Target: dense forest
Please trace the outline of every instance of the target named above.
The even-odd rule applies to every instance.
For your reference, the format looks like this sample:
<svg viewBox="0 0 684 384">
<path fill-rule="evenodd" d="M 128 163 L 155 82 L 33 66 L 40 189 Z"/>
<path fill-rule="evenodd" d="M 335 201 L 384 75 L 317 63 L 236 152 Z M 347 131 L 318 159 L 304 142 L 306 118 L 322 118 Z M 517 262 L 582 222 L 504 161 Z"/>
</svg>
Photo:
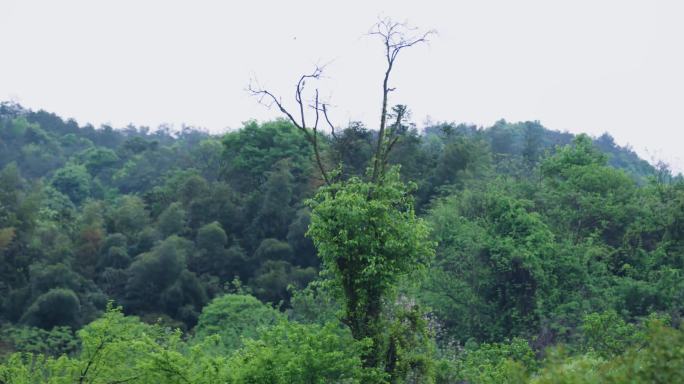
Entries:
<svg viewBox="0 0 684 384">
<path fill-rule="evenodd" d="M 684 305 L 684 181 L 662 166 L 654 168 L 628 148 L 618 147 L 608 133 L 596 138 L 548 130 L 536 122 L 511 123 L 502 120 L 487 128 L 442 122 L 420 130 L 400 117 L 392 124 L 396 137 L 380 184 L 367 181 L 379 133 L 355 121 L 332 135 L 319 134 L 320 153 L 335 182 L 325 184 L 306 136 L 289 121 L 248 122 L 241 128 L 219 136 L 185 126 L 181 130 L 82 126 L 51 113 L 4 102 L 0 112 L 0 383 L 353 383 L 505 383 L 677 382 L 684 379 L 684 333 L 680 328 Z"/>
</svg>

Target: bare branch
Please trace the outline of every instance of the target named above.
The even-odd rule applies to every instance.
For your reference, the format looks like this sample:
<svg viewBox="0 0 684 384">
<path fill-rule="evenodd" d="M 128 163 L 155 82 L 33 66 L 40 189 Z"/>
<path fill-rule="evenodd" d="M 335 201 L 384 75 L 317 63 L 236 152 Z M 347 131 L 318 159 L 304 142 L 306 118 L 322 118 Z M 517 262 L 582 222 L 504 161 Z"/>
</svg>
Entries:
<svg viewBox="0 0 684 384">
<path fill-rule="evenodd" d="M 298 122 L 294 117 L 283 105 L 281 99 L 277 97 L 269 91 L 264 89 L 258 88 L 254 88 L 252 84 L 250 84 L 248 90 L 251 93 L 256 97 L 259 103 L 266 106 L 270 108 L 275 104 L 281 112 L 288 118 L 293 125 L 302 131 L 307 135 L 307 139 L 310 135 L 309 132 L 301 125 Z"/>
<path fill-rule="evenodd" d="M 320 153 L 318 146 L 317 136 L 317 130 L 319 118 L 319 106 L 318 108 L 319 100 L 318 89 L 316 89 L 315 94 L 315 103 L 314 107 L 315 111 L 315 124 L 313 127 L 313 142 L 312 142 L 317 163 L 321 172 L 323 177 L 326 184 L 330 184 L 330 181 L 321 160 Z"/>
<path fill-rule="evenodd" d="M 306 128 L 305 116 L 304 107 L 304 102 L 302 98 L 302 93 L 305 87 L 307 79 L 319 79 L 323 72 L 323 67 L 316 66 L 313 72 L 309 74 L 302 75 L 297 83 L 295 93 L 295 99 L 299 106 L 301 125 L 302 128 Z"/>
<path fill-rule="evenodd" d="M 372 182 L 378 182 L 380 177 L 384 172 L 386 158 L 388 153 L 394 145 L 392 137 L 387 142 L 385 136 L 387 113 L 387 106 L 389 93 L 393 92 L 395 88 L 389 86 L 389 79 L 396 59 L 400 51 L 421 43 L 427 43 L 430 36 L 436 33 L 433 29 L 423 33 L 418 33 L 417 28 L 409 26 L 406 22 L 397 22 L 389 18 L 382 18 L 374 25 L 368 34 L 372 36 L 378 36 L 381 40 L 385 48 L 385 56 L 387 64 L 382 86 L 383 88 L 383 96 L 377 145 L 375 150 L 372 177 Z"/>
<path fill-rule="evenodd" d="M 372 171 L 371 182 L 379 182 L 383 175 L 389 152 L 393 149 L 399 138 L 394 136 L 394 132 L 386 133 L 388 96 L 395 88 L 389 86 L 389 79 L 397 57 L 402 50 L 421 43 L 427 43 L 430 36 L 436 33 L 433 29 L 423 33 L 403 22 L 397 22 L 389 18 L 380 18 L 367 35 L 379 37 L 384 47 L 384 55 L 387 63 L 382 84 L 383 92 L 382 106 L 378 136 L 377 146 L 375 150 Z M 295 87 L 294 97 L 297 107 L 299 116 L 295 117 L 284 105 L 281 98 L 260 86 L 255 86 L 250 83 L 249 90 L 258 100 L 262 104 L 270 108 L 274 105 L 284 114 L 291 123 L 305 134 L 306 138 L 313 147 L 317 164 L 326 183 L 330 184 L 328 175 L 322 162 L 318 142 L 318 130 L 322 111 L 323 117 L 330 128 L 332 137 L 337 139 L 335 127 L 330 120 L 328 112 L 329 104 L 320 100 L 318 88 L 314 89 L 314 97 L 312 101 L 305 101 L 305 90 L 308 80 L 317 80 L 322 77 L 324 66 L 316 66 L 311 73 L 300 76 Z M 308 109 L 313 109 L 315 118 L 313 127 L 309 128 L 306 121 L 306 113 Z M 397 121 L 402 121 L 400 116 Z"/>
<path fill-rule="evenodd" d="M 319 93 L 318 89 L 315 89 L 315 93 L 314 104 L 306 106 L 315 110 L 315 122 L 310 131 L 306 124 L 305 101 L 304 102 L 303 93 L 308 79 L 319 79 L 323 72 L 323 67 L 316 66 L 314 70 L 309 74 L 302 75 L 297 82 L 295 89 L 295 100 L 298 106 L 299 112 L 299 119 L 295 118 L 293 114 L 285 108 L 281 98 L 277 97 L 272 93 L 258 85 L 256 87 L 251 81 L 248 90 L 251 94 L 256 97 L 259 103 L 268 107 L 277 106 L 281 113 L 283 113 L 293 125 L 305 134 L 307 140 L 313 146 L 316 162 L 323 178 L 326 184 L 330 184 L 329 178 L 322 161 L 318 145 L 318 134 L 319 114 L 320 110 Z"/>
<path fill-rule="evenodd" d="M 401 136 L 395 136 L 389 141 L 387 150 L 384 155 L 383 162 L 383 167 L 384 169 L 387 165 L 389 161 L 389 154 L 394 146 L 398 141 L 400 137 Z"/>
<path fill-rule="evenodd" d="M 395 145 L 399 140 L 400 136 L 399 132 L 398 132 L 402 125 L 402 122 L 409 113 L 407 107 L 404 105 L 398 105 L 393 108 L 396 114 L 395 118 L 395 122 L 391 125 L 389 130 L 387 134 L 388 144 L 386 149 L 383 154 L 382 167 L 380 171 L 382 175 L 389 161 L 389 155 L 391 151 Z"/>
<path fill-rule="evenodd" d="M 389 18 L 381 18 L 372 28 L 368 34 L 380 37 L 385 47 L 385 55 L 388 63 L 393 63 L 399 53 L 403 48 L 407 48 L 420 43 L 424 43 L 428 42 L 430 36 L 436 34 L 436 30 L 431 30 L 421 33 L 417 33 L 418 28 L 410 26 L 407 22 L 397 22 Z"/>
<path fill-rule="evenodd" d="M 319 92 L 317 88 L 315 91 L 315 99 L 314 104 L 315 105 L 311 106 L 315 111 L 315 122 L 313 127 L 314 135 L 316 135 L 319 119 L 319 111 L 320 113 L 319 106 Z"/>
<path fill-rule="evenodd" d="M 322 105 L 322 111 L 325 119 L 329 126 L 331 130 L 331 134 L 335 140 L 337 138 L 334 126 L 331 122 L 328 116 L 327 111 L 327 106 L 324 102 Z"/>
<path fill-rule="evenodd" d="M 301 94 L 305 85 L 305 82 L 306 76 L 302 76 L 298 82 L 296 87 L 295 98 L 295 99 L 299 106 L 301 123 L 302 128 L 306 128 L 304 109 Z"/>
</svg>

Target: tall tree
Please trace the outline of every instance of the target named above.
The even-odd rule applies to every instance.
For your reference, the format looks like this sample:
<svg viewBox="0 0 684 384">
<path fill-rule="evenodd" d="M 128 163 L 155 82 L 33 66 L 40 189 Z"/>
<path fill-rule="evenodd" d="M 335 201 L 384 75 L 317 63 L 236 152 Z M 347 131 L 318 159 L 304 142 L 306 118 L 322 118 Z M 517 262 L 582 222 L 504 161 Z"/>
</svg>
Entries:
<svg viewBox="0 0 684 384">
<path fill-rule="evenodd" d="M 319 122 L 324 119 L 334 139 L 337 135 L 328 115 L 329 104 L 320 100 L 318 88 L 314 89 L 310 102 L 304 99 L 305 83 L 320 79 L 324 68 L 316 67 L 313 72 L 300 76 L 295 88 L 295 100 L 298 110 L 296 114 L 290 113 L 281 99 L 268 90 L 252 84 L 249 89 L 262 102 L 269 106 L 275 105 L 295 127 L 303 133 L 313 148 L 315 160 L 325 183 L 311 203 L 313 209 L 309 233 L 323 261 L 324 268 L 341 288 L 345 301 L 344 321 L 350 328 L 355 340 L 371 338 L 374 344 L 370 352 L 365 355 L 364 364 L 368 367 L 382 367 L 390 371 L 399 364 L 386 360 L 387 335 L 382 322 L 383 300 L 388 298 L 400 276 L 422 268 L 433 255 L 432 243 L 428 241 L 428 228 L 415 214 L 411 194 L 414 190 L 400 181 L 398 170 L 386 173 L 389 154 L 401 136 L 408 111 L 402 104 L 394 108 L 394 123 L 387 128 L 389 94 L 395 89 L 388 84 L 399 53 L 406 48 L 425 42 L 434 31 L 417 33 L 415 28 L 388 18 L 383 18 L 374 25 L 368 35 L 380 37 L 383 44 L 386 63 L 382 84 L 383 91 L 379 131 L 367 182 L 355 177 L 338 183 L 334 178 L 336 173 L 330 173 L 323 162 L 319 134 Z M 307 107 L 313 112 L 313 123 L 307 126 Z"/>
<path fill-rule="evenodd" d="M 401 124 L 406 116 L 408 111 L 405 105 L 398 105 L 393 109 L 395 120 L 393 126 L 387 127 L 389 94 L 397 88 L 389 86 L 390 76 L 396 64 L 397 57 L 402 50 L 418 44 L 426 43 L 435 30 L 419 33 L 416 28 L 412 27 L 406 23 L 398 22 L 390 18 L 381 18 L 371 29 L 368 35 L 379 37 L 383 44 L 386 63 L 382 84 L 382 97 L 380 122 L 376 147 L 374 152 L 371 176 L 371 182 L 379 182 L 386 168 L 389 154 L 393 146 L 399 141 Z M 317 65 L 311 73 L 302 75 L 297 82 L 295 88 L 295 100 L 298 110 L 294 113 L 287 109 L 281 97 L 277 96 L 271 91 L 253 83 L 249 87 L 249 91 L 263 104 L 270 107 L 275 105 L 292 124 L 303 133 L 313 148 L 316 163 L 326 184 L 330 184 L 334 181 L 325 166 L 321 152 L 319 123 L 324 119 L 330 129 L 333 138 L 337 138 L 334 124 L 330 120 L 328 113 L 330 103 L 320 100 L 318 87 L 313 90 L 310 100 L 306 100 L 305 89 L 307 82 L 314 82 L 323 76 L 324 68 Z M 307 125 L 307 109 L 313 110 L 313 124 Z"/>
</svg>

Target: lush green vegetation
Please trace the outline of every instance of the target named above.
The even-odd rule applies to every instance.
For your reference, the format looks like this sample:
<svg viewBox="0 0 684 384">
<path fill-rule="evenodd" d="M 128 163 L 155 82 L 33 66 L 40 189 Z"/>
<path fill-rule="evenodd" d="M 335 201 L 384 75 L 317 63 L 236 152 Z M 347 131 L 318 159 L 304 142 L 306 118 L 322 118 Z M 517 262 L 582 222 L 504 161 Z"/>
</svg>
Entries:
<svg viewBox="0 0 684 384">
<path fill-rule="evenodd" d="M 181 131 L 81 126 L 44 111 L 34 112 L 12 104 L 0 105 L 0 383 L 383 383 L 605 383 L 684 382 L 684 331 L 680 330 L 684 306 L 684 180 L 661 168 L 656 169 L 605 135 L 595 139 L 547 130 L 536 122 L 512 123 L 501 121 L 488 128 L 441 123 L 419 132 L 399 117 L 391 129 L 397 140 L 386 144 L 386 163 L 374 174 L 373 163 L 379 134 L 355 122 L 331 136 L 318 134 L 321 160 L 331 180 L 325 183 L 312 148 L 302 131 L 288 121 L 253 122 L 219 137 L 185 126 Z"/>
</svg>

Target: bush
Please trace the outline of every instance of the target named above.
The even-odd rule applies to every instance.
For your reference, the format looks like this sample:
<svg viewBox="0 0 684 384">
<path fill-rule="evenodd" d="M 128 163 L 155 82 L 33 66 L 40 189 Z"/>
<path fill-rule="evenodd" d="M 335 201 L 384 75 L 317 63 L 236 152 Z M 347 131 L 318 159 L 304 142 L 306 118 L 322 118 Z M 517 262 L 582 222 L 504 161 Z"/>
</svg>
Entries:
<svg viewBox="0 0 684 384">
<path fill-rule="evenodd" d="M 210 335 L 218 335 L 220 339 L 220 352 L 232 351 L 241 347 L 243 338 L 257 338 L 259 327 L 266 327 L 277 323 L 283 316 L 276 310 L 250 295 L 234 294 L 229 294 L 213 299 L 201 312 L 195 331 L 195 341 L 200 341 Z"/>
<path fill-rule="evenodd" d="M 285 321 L 281 322 L 263 332 L 258 340 L 247 340 L 244 347 L 236 352 L 230 362 L 233 380 L 237 383 L 269 383 L 278 384 L 301 383 L 384 383 L 384 373 L 374 369 L 363 368 L 361 356 L 370 345 L 370 341 L 355 341 L 348 329 L 343 329 L 333 323 L 329 323 L 324 326 L 299 324 Z"/>
</svg>

